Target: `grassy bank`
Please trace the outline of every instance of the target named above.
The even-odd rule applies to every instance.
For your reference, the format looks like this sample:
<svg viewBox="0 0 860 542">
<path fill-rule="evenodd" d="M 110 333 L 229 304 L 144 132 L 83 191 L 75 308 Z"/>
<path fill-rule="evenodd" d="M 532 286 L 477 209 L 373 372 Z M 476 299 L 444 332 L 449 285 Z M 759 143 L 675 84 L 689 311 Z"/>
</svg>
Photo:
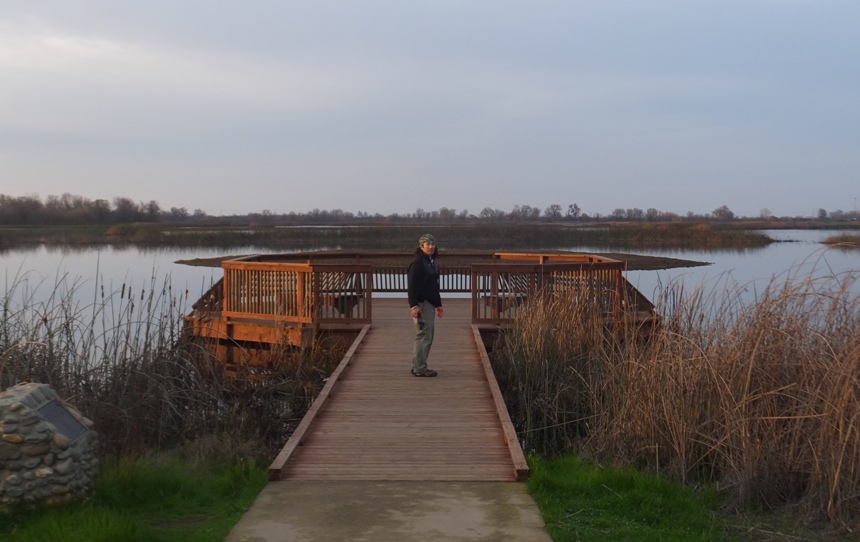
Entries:
<svg viewBox="0 0 860 542">
<path fill-rule="evenodd" d="M 850 287 L 854 277 L 839 277 L 824 281 L 792 280 L 772 284 L 745 306 L 739 291 L 722 284 L 712 292 L 667 288 L 657 303 L 665 319 L 661 328 L 646 337 L 628 329 L 624 334 L 612 333 L 589 307 L 579 306 L 573 298 L 535 302 L 515 324 L 504 345 L 496 349 L 494 362 L 513 418 L 527 450 L 546 457 L 575 451 L 611 464 L 642 467 L 687 484 L 710 483 L 730 502 L 749 503 L 775 510 L 790 508 L 795 515 L 814 523 L 823 519 L 844 532 L 857 532 L 860 519 L 860 300 Z"/>
<path fill-rule="evenodd" d="M 591 540 L 628 542 L 641 541 L 667 542 L 712 541 L 724 540 L 726 536 L 723 520 L 718 515 L 720 501 L 712 490 L 686 488 L 655 475 L 633 470 L 627 470 L 590 464 L 574 457 L 570 457 L 549 461 L 533 457 L 529 461 L 532 474 L 529 481 L 529 490 L 541 509 L 548 531 L 555 542 L 570 542 Z"/>
<path fill-rule="evenodd" d="M 42 542 L 49 539 L 73 542 L 179 542 L 221 542 L 267 481 L 265 471 L 250 461 L 232 462 L 220 449 L 217 438 L 153 456 L 105 461 L 95 495 L 90 501 L 50 510 L 20 511 L 13 515 L 0 515 L 0 537 L 11 542 Z M 773 518 L 741 516 L 729 513 L 713 488 L 687 488 L 656 475 L 634 470 L 609 467 L 571 457 L 552 460 L 530 457 L 529 490 L 543 513 L 549 533 L 556 542 L 583 540 L 609 541 L 814 540 L 826 540 L 822 533 L 803 529 L 795 523 L 773 525 Z"/>
<path fill-rule="evenodd" d="M 716 223 L 670 223 L 602 224 L 595 226 L 585 226 L 566 224 L 490 223 L 479 222 L 470 224 L 394 225 L 378 225 L 323 227 L 282 227 L 255 224 L 239 227 L 182 228 L 164 224 L 128 224 L 105 227 L 51 227 L 0 229 L 0 249 L 22 248 L 45 244 L 92 246 L 103 244 L 146 247 L 221 248 L 252 246 L 272 250 L 361 249 L 371 247 L 379 249 L 399 249 L 413 245 L 421 234 L 430 230 L 451 249 L 560 249 L 577 246 L 599 246 L 611 250 L 632 250 L 648 248 L 680 249 L 685 248 L 738 249 L 766 246 L 771 240 L 763 234 L 734 228 Z"/>
<path fill-rule="evenodd" d="M 541 510 L 548 531 L 555 542 L 594 541 L 645 542 L 688 541 L 783 542 L 829 542 L 839 540 L 852 540 L 851 534 L 824 524 L 805 525 L 788 510 L 781 514 L 748 505 L 741 507 L 733 506 L 710 485 L 685 486 L 660 475 L 639 469 L 616 467 L 569 455 L 553 459 L 529 458 L 531 476 L 528 483 L 529 491 Z"/>
<path fill-rule="evenodd" d="M 21 511 L 11 514 L 0 514 L 0 537 L 7 542 L 43 542 L 49 540 L 61 540 L 65 542 L 221 542 L 267 481 L 267 473 L 253 462 L 235 462 L 227 460 L 214 450 L 197 450 L 190 455 L 186 452 L 105 461 L 93 499 L 89 501 L 54 509 Z M 204 455 L 195 457 L 202 451 Z"/>
</svg>

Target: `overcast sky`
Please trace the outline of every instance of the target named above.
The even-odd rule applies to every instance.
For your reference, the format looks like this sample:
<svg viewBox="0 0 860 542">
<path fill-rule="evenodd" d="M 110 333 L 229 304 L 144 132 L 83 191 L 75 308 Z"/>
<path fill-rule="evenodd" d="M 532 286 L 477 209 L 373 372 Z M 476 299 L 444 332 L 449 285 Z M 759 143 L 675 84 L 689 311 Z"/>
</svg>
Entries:
<svg viewBox="0 0 860 542">
<path fill-rule="evenodd" d="M 92 199 L 120 196 L 215 214 L 305 212 L 315 208 L 387 214 L 446 208 L 478 214 L 485 207 L 509 211 L 516 205 L 578 204 L 586 214 L 609 214 L 618 207 L 707 214 L 723 204 L 739 215 L 814 215 L 818 209 L 853 211 L 860 193 L 860 8 L 859 0 L 527 0 L 180 1 L 0 0 L 0 193 L 14 196 L 76 194 Z"/>
</svg>

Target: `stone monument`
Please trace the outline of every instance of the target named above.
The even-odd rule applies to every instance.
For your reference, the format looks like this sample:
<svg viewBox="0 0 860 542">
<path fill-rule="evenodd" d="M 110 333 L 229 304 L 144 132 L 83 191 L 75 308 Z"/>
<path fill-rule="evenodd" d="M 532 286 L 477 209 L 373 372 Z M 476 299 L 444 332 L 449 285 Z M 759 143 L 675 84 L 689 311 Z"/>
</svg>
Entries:
<svg viewBox="0 0 860 542">
<path fill-rule="evenodd" d="M 14 386 L 0 393 L 0 511 L 7 510 L 19 505 L 50 506 L 88 497 L 94 488 L 98 468 L 96 452 L 97 437 L 92 421 L 85 417 L 72 406 L 59 399 L 48 384 L 27 383 Z"/>
</svg>

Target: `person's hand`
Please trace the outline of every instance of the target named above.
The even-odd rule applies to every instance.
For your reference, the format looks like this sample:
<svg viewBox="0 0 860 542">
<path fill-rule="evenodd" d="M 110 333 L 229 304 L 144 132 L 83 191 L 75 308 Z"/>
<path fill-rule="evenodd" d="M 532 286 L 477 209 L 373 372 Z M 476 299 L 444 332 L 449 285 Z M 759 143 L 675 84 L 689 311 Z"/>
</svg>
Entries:
<svg viewBox="0 0 860 542">
<path fill-rule="evenodd" d="M 442 307 L 436 307 L 435 311 L 436 313 L 436 317 L 441 319 L 443 316 L 444 312 Z"/>
<path fill-rule="evenodd" d="M 412 318 L 417 318 L 420 314 L 420 310 L 418 306 L 415 306 L 411 308 L 411 314 Z"/>
</svg>

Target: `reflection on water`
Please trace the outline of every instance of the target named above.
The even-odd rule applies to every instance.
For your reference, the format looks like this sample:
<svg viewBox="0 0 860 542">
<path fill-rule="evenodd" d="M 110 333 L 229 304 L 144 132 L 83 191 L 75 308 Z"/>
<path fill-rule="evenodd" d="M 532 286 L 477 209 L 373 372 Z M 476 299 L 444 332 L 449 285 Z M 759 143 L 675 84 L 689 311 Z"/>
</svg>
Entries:
<svg viewBox="0 0 860 542">
<path fill-rule="evenodd" d="M 93 294 L 97 283 L 108 291 L 123 287 L 135 289 L 149 287 L 153 282 L 160 283 L 169 280 L 175 291 L 188 290 L 190 295 L 201 294 L 223 275 L 219 269 L 186 266 L 174 263 L 178 259 L 189 257 L 189 251 L 170 248 L 158 249 L 104 246 L 96 248 L 41 246 L 35 249 L 13 250 L 3 254 L 2 259 L 6 291 L 15 283 L 27 282 L 31 288 L 52 289 L 58 283 L 71 281 L 77 283 L 82 296 L 86 292 Z M 194 249 L 194 257 L 210 257 L 254 253 L 253 246 L 228 250 Z"/>
<path fill-rule="evenodd" d="M 72 247 L 42 246 L 34 249 L 12 250 L 0 255 L 7 293 L 13 284 L 26 280 L 28 295 L 38 300 L 37 290 L 49 295 L 56 284 L 64 280 L 74 282 L 81 297 L 92 301 L 97 283 L 109 292 L 117 291 L 124 286 L 138 291 L 169 280 L 174 292 L 188 291 L 190 299 L 196 299 L 223 275 L 220 268 L 195 267 L 174 263 L 178 260 L 269 252 L 250 245 L 231 249 L 145 248 L 129 247 Z M 837 232 L 817 230 L 777 230 L 765 232 L 773 238 L 782 241 L 763 248 L 734 250 L 643 250 L 637 252 L 642 254 L 711 262 L 709 266 L 658 271 L 630 271 L 627 278 L 647 296 L 654 297 L 659 288 L 681 282 L 688 288 L 733 282 L 740 285 L 763 284 L 775 277 L 783 278 L 813 275 L 841 276 L 860 268 L 860 252 L 828 249 L 819 242 Z M 606 247 L 574 246 L 559 249 L 584 252 L 607 252 Z"/>
<path fill-rule="evenodd" d="M 750 249 L 736 252 L 716 251 L 642 251 L 643 254 L 677 257 L 712 262 L 709 266 L 694 268 L 683 268 L 659 271 L 628 272 L 628 280 L 649 297 L 655 296 L 657 291 L 669 285 L 683 284 L 685 289 L 702 288 L 708 291 L 714 288 L 731 289 L 735 286 L 743 287 L 749 294 L 748 301 L 770 281 L 798 280 L 806 277 L 839 279 L 857 272 L 860 267 L 860 251 L 847 251 L 828 249 L 820 242 L 837 232 L 817 230 L 776 230 L 764 232 L 780 242 L 758 249 Z M 855 290 L 860 286 L 854 283 Z"/>
</svg>

